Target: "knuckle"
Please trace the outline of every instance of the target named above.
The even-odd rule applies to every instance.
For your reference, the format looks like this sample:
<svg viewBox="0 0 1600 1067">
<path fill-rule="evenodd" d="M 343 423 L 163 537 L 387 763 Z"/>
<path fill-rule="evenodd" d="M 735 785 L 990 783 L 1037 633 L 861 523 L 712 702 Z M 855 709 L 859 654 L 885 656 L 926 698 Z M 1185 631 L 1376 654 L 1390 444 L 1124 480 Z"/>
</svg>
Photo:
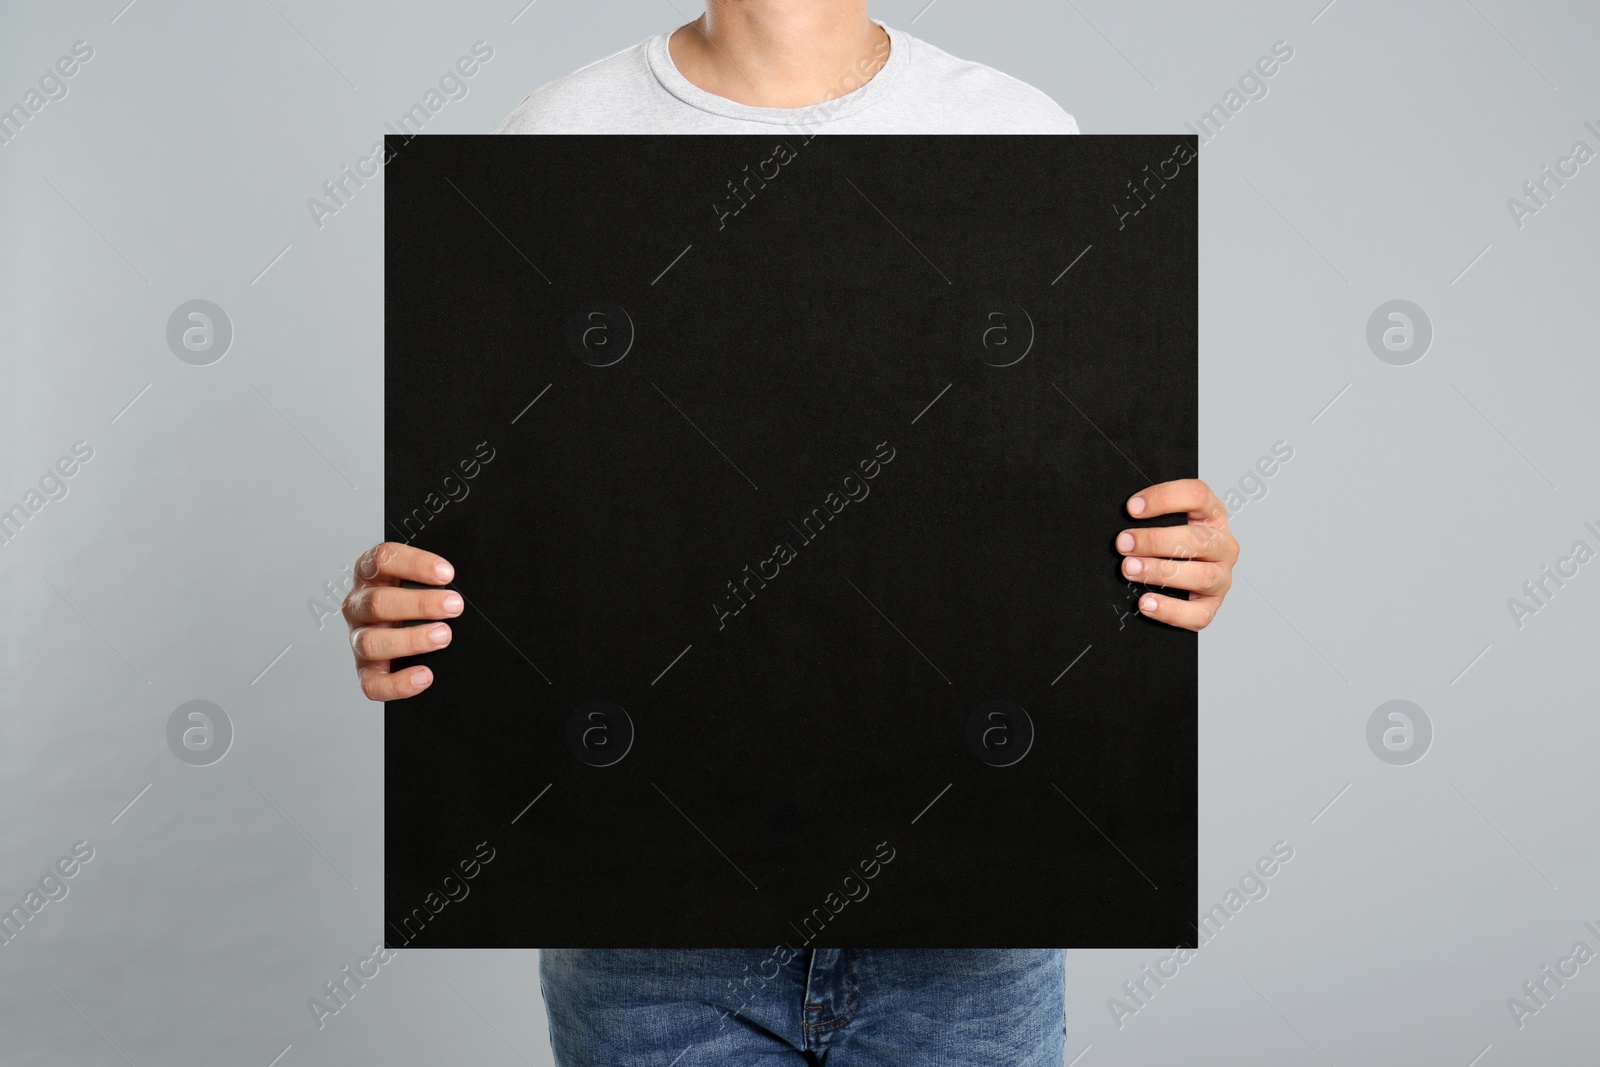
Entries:
<svg viewBox="0 0 1600 1067">
<path fill-rule="evenodd" d="M 346 617 L 353 623 L 371 616 L 373 608 L 373 595 L 376 590 L 369 588 L 365 588 L 352 591 L 346 599 Z"/>
<path fill-rule="evenodd" d="M 1207 592 L 1213 595 L 1219 595 L 1227 591 L 1230 581 L 1226 569 L 1220 564 L 1208 564 L 1208 579 Z"/>
<path fill-rule="evenodd" d="M 368 549 L 358 557 L 356 567 L 357 577 L 363 580 L 370 581 L 376 578 L 380 574 L 384 559 L 384 551 L 389 542 L 383 542 Z"/>
</svg>

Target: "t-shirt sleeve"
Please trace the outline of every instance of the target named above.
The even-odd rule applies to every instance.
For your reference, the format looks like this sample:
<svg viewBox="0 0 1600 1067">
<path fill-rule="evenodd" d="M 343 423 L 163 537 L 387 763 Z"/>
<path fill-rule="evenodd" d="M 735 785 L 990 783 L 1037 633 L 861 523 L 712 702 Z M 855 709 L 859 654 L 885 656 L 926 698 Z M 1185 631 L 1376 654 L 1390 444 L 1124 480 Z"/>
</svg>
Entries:
<svg viewBox="0 0 1600 1067">
<path fill-rule="evenodd" d="M 493 131 L 495 135 L 506 134 L 522 134 L 535 132 L 534 111 L 532 103 L 536 94 L 530 93 L 511 111 Z"/>
<path fill-rule="evenodd" d="M 1046 134 L 1079 134 L 1080 130 L 1074 116 L 1066 111 L 1043 91 L 1012 77 L 996 72 L 1004 87 L 1004 91 L 995 93 L 996 97 L 1004 100 L 1005 114 L 994 116 L 1007 128 L 1007 132 Z"/>
<path fill-rule="evenodd" d="M 648 127 L 648 115 L 659 106 L 659 98 L 666 95 L 649 72 L 642 46 L 638 44 L 543 85 L 522 99 L 493 132 L 497 134 L 547 134 L 623 132 L 642 121 Z"/>
<path fill-rule="evenodd" d="M 889 107 L 905 112 L 908 127 L 934 126 L 926 132 L 992 134 L 1028 134 L 1055 135 L 1080 133 L 1076 120 L 1046 93 L 1017 78 L 980 63 L 957 59 L 921 41 L 915 43 L 913 75 L 900 85 Z"/>
</svg>

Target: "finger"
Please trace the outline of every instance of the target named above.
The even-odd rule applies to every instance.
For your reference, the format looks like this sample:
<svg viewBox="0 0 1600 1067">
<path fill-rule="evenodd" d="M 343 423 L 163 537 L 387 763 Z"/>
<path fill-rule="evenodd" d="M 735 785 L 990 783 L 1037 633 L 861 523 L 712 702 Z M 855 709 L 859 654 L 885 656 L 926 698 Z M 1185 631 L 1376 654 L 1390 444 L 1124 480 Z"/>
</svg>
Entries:
<svg viewBox="0 0 1600 1067">
<path fill-rule="evenodd" d="M 1197 631 L 1204 628 L 1213 620 L 1222 598 L 1202 596 L 1184 600 L 1153 593 L 1144 593 L 1139 600 L 1139 610 L 1141 615 L 1179 628 Z"/>
<path fill-rule="evenodd" d="M 416 695 L 428 687 L 433 679 L 432 671 L 425 667 L 414 667 L 391 673 L 384 664 L 362 666 L 358 669 L 363 693 L 370 699 L 376 701 L 405 699 Z"/>
<path fill-rule="evenodd" d="M 351 634 L 352 647 L 359 660 L 375 661 L 414 655 L 439 649 L 449 645 L 452 635 L 450 627 L 442 623 L 430 625 L 409 626 L 373 625 L 357 627 Z"/>
<path fill-rule="evenodd" d="M 1238 556 L 1237 544 L 1227 530 L 1197 523 L 1190 523 L 1182 526 L 1152 527 L 1121 531 L 1116 540 L 1116 547 L 1121 554 L 1174 559 L 1194 559 L 1232 563 Z"/>
<path fill-rule="evenodd" d="M 1147 584 L 1179 589 L 1215 596 L 1225 595 L 1231 583 L 1230 573 L 1226 565 L 1203 561 L 1191 561 L 1131 556 L 1123 559 L 1122 572 L 1129 579 Z"/>
<path fill-rule="evenodd" d="M 1207 484 L 1199 479 L 1182 479 L 1155 484 L 1144 489 L 1129 499 L 1126 506 L 1130 515 L 1143 519 L 1172 514 L 1187 514 L 1192 521 L 1199 522 L 1226 523 L 1226 510 Z"/>
<path fill-rule="evenodd" d="M 363 582 L 395 581 L 403 579 L 434 585 L 446 584 L 454 578 L 453 566 L 441 556 L 409 545 L 385 541 L 362 553 L 356 562 L 355 573 Z"/>
<path fill-rule="evenodd" d="M 418 590 L 387 586 L 368 586 L 353 592 L 345 601 L 344 614 L 352 625 L 386 622 L 447 619 L 460 615 L 464 607 L 462 596 L 453 590 Z"/>
</svg>

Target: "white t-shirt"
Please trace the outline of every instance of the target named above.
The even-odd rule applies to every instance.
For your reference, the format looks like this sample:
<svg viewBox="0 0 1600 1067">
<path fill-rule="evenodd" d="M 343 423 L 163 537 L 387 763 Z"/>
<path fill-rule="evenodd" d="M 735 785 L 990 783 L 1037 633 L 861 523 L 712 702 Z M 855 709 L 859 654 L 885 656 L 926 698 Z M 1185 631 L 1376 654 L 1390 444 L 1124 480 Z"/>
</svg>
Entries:
<svg viewBox="0 0 1600 1067">
<path fill-rule="evenodd" d="M 748 106 L 705 91 L 687 80 L 672 61 L 665 32 L 549 83 L 528 95 L 494 132 L 502 134 L 641 134 L 759 133 L 778 128 L 831 133 L 954 134 L 1078 134 L 1075 119 L 1040 90 L 982 64 L 961 60 L 923 41 L 877 22 L 888 33 L 890 52 L 881 69 L 864 84 L 846 79 L 833 99 L 798 109 Z"/>
</svg>

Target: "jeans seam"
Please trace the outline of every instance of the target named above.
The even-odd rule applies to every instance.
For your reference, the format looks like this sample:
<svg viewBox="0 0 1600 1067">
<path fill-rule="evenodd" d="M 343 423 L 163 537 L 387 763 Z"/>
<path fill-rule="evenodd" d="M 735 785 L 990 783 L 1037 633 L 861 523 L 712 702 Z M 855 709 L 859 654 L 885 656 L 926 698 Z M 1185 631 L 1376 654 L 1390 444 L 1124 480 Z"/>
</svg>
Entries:
<svg viewBox="0 0 1600 1067">
<path fill-rule="evenodd" d="M 860 1000 L 859 977 L 859 955 L 856 949 L 845 949 L 849 965 L 847 972 L 848 995 L 844 1010 L 838 1014 L 815 1022 L 802 1022 L 803 1029 L 809 1036 L 815 1036 L 843 1027 L 853 1020 L 858 1011 Z M 819 1005 L 806 1005 L 806 1013 L 820 1012 L 823 1008 Z"/>
</svg>

